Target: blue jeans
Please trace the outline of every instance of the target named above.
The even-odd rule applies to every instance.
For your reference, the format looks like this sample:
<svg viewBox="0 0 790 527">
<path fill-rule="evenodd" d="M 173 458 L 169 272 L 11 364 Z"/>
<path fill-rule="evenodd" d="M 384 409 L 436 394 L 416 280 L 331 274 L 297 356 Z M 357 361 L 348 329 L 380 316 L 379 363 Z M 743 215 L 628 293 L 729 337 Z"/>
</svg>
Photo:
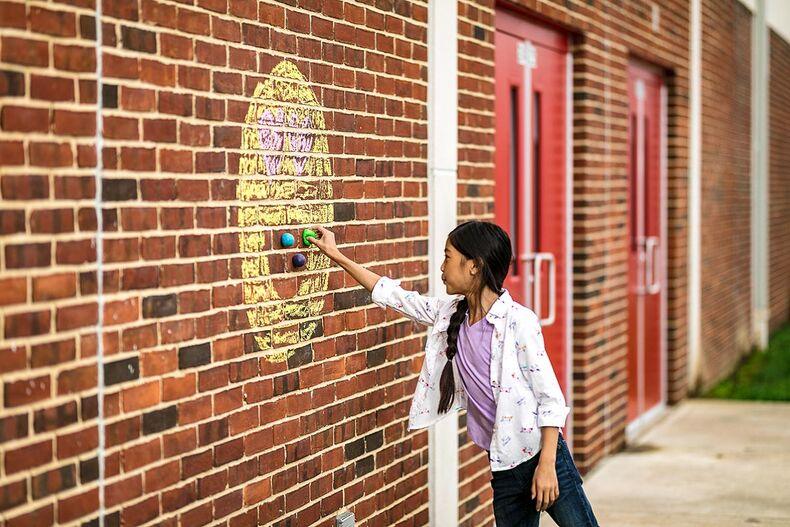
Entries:
<svg viewBox="0 0 790 527">
<path fill-rule="evenodd" d="M 492 471 L 493 505 L 497 527 L 538 527 L 540 520 L 540 514 L 536 509 L 536 500 L 531 498 L 531 487 L 534 474 L 540 457 L 539 453 L 511 469 L 500 471 Z M 559 527 L 600 527 L 582 487 L 583 480 L 573 460 L 564 438 L 559 434 L 555 468 L 559 486 L 559 498 L 546 510 Z"/>
</svg>

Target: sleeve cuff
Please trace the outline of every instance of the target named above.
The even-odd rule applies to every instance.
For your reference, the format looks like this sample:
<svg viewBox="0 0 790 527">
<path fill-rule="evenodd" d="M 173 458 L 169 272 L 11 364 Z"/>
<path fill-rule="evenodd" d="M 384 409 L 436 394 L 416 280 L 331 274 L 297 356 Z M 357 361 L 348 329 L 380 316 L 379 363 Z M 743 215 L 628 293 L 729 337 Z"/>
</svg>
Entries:
<svg viewBox="0 0 790 527">
<path fill-rule="evenodd" d="M 561 428 L 565 426 L 566 420 L 571 408 L 565 406 L 558 407 L 538 407 L 538 427 L 546 427 L 548 426 Z"/>
<path fill-rule="evenodd" d="M 371 292 L 371 298 L 373 302 L 381 307 L 387 307 L 387 301 L 394 289 L 398 287 L 400 283 L 400 280 L 395 280 L 385 276 L 381 276 L 374 286 Z"/>
</svg>

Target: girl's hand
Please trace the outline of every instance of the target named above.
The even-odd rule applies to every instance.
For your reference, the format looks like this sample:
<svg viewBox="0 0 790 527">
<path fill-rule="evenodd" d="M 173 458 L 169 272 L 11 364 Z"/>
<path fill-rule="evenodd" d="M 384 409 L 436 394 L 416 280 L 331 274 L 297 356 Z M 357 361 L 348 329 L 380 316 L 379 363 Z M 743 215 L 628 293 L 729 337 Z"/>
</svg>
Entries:
<svg viewBox="0 0 790 527">
<path fill-rule="evenodd" d="M 554 464 L 539 462 L 532 480 L 532 498 L 536 500 L 536 511 L 544 511 L 552 505 L 556 501 L 559 496 L 559 487 Z"/>
<path fill-rule="evenodd" d="M 320 234 L 320 238 L 316 237 L 310 239 L 312 244 L 313 244 L 329 257 L 334 260 L 341 254 L 336 245 L 335 238 L 335 234 L 331 231 L 321 226 L 314 226 L 313 229 Z"/>
</svg>

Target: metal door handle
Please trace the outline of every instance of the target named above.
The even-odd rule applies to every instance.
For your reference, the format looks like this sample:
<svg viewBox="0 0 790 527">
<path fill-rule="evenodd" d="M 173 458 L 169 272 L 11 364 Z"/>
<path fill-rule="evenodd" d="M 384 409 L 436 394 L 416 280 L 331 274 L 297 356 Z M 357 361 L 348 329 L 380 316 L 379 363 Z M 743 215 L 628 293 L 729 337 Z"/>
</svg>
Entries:
<svg viewBox="0 0 790 527">
<path fill-rule="evenodd" d="M 523 262 L 528 261 L 533 261 L 533 268 L 532 279 L 534 283 L 532 309 L 538 316 L 541 326 L 548 326 L 554 323 L 556 318 L 556 262 L 553 253 L 544 252 L 542 253 L 530 253 L 522 255 L 519 259 Z M 545 318 L 541 318 L 542 305 L 541 307 L 542 293 L 541 289 L 542 279 L 542 262 L 547 260 L 549 269 L 548 286 L 549 284 L 549 315 Z"/>
<path fill-rule="evenodd" d="M 660 277 L 657 276 L 657 267 L 659 243 L 658 237 L 654 236 L 646 237 L 645 244 L 645 260 L 646 258 L 645 281 L 646 285 L 645 290 L 647 294 L 654 294 L 659 292 L 661 287 Z"/>
</svg>

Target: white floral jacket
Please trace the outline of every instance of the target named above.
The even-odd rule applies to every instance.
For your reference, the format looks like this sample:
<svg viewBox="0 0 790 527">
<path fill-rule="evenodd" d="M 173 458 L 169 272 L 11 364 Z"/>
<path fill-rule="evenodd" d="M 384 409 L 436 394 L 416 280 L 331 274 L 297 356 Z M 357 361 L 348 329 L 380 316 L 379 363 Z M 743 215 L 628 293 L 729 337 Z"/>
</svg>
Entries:
<svg viewBox="0 0 790 527">
<path fill-rule="evenodd" d="M 489 310 L 485 318 L 495 326 L 491 344 L 490 383 L 497 406 L 490 450 L 490 465 L 492 471 L 509 469 L 534 456 L 540 449 L 541 434 L 540 427 L 549 426 L 563 428 L 569 411 L 545 348 L 538 317 L 532 310 L 514 301 L 506 288 Z M 424 361 L 410 409 L 408 430 L 427 427 L 458 410 L 467 408 L 467 396 L 455 365 L 453 369 L 456 390 L 451 411 L 439 415 L 438 406 L 440 397 L 439 380 L 446 361 L 446 331 L 461 295 L 432 297 L 405 290 L 399 285 L 401 281 L 382 276 L 375 285 L 371 294 L 373 302 L 382 307 L 391 307 L 414 321 L 432 326 L 426 341 Z"/>
</svg>

